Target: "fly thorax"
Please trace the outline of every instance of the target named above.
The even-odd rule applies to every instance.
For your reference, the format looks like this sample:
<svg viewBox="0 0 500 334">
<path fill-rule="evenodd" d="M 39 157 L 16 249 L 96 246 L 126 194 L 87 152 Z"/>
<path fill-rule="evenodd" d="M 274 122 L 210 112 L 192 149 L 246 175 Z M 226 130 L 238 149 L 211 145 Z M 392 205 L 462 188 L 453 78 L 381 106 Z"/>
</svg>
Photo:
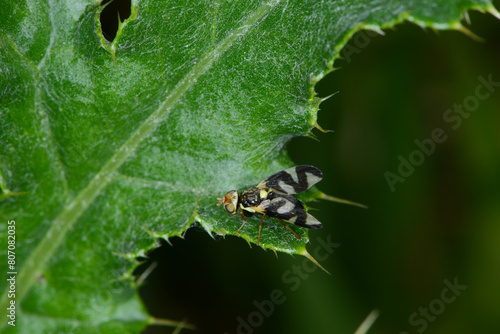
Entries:
<svg viewBox="0 0 500 334">
<path fill-rule="evenodd" d="M 241 193 L 241 203 L 243 207 L 249 207 L 258 206 L 262 200 L 260 196 L 260 194 L 261 190 L 255 187 L 245 190 Z"/>
</svg>

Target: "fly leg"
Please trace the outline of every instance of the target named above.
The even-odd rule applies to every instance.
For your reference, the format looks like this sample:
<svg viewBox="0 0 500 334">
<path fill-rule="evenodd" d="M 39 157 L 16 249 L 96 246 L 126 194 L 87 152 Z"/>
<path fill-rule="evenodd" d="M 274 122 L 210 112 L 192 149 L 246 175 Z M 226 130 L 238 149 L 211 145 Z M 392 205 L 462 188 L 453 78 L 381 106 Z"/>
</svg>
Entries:
<svg viewBox="0 0 500 334">
<path fill-rule="evenodd" d="M 240 213 L 243 220 L 243 223 L 238 229 L 235 233 L 235 234 L 239 234 L 238 233 L 245 224 L 247 221 L 248 220 L 244 217 L 243 212 L 244 211 L 240 210 Z"/>
<path fill-rule="evenodd" d="M 265 213 L 264 213 L 259 225 L 259 229 L 258 240 L 257 245 L 259 245 L 260 241 L 261 229 L 263 221 L 266 215 Z"/>
<path fill-rule="evenodd" d="M 277 218 L 279 222 L 289 230 L 300 240 L 301 240 L 301 237 L 287 225 L 284 223 L 283 222 L 281 219 Z"/>
</svg>

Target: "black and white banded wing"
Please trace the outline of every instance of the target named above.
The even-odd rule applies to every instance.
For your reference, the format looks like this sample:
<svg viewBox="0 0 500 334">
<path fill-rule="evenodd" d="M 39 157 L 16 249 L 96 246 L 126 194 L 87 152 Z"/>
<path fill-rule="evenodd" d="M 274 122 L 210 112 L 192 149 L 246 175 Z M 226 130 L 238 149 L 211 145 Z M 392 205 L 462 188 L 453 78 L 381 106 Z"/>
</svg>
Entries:
<svg viewBox="0 0 500 334">
<path fill-rule="evenodd" d="M 317 167 L 305 165 L 300 165 L 279 172 L 271 176 L 257 185 L 257 188 L 264 189 L 271 189 L 283 194 L 297 194 L 305 191 L 318 182 L 322 180 L 323 176 L 322 172 Z"/>
<path fill-rule="evenodd" d="M 314 217 L 306 212 L 301 201 L 292 196 L 270 192 L 268 198 L 269 201 L 266 206 L 266 215 L 277 218 L 282 219 L 287 222 L 310 229 L 318 229 L 324 226 Z"/>
</svg>

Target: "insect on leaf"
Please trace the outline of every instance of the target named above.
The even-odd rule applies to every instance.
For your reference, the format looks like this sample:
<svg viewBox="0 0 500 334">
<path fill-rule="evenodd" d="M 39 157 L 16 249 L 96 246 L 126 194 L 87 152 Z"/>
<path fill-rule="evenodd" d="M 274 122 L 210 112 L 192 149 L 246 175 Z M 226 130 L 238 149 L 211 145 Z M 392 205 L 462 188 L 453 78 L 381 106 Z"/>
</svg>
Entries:
<svg viewBox="0 0 500 334">
<path fill-rule="evenodd" d="M 314 84 L 333 69 L 333 61 L 349 37 L 363 27 L 378 29 L 391 26 L 406 18 L 424 26 L 455 29 L 466 8 L 478 8 L 493 11 L 489 1 L 408 1 L 403 3 L 398 1 L 186 1 L 181 3 L 144 0 L 132 0 L 130 16 L 121 23 L 112 42 L 106 40 L 101 31 L 99 1 L 7 0 L 0 7 L 0 172 L 1 179 L 0 210 L 0 273 L 16 272 L 16 327 L 6 324 L 10 286 L 5 279 L 0 283 L 0 313 L 4 330 L 26 332 L 136 333 L 150 321 L 129 279 L 137 258 L 155 245 L 155 237 L 179 236 L 196 221 L 209 233 L 234 235 L 241 222 L 217 206 L 217 197 L 232 189 L 240 190 L 253 186 L 270 175 L 294 165 L 282 148 L 292 137 L 309 134 L 317 124 L 317 113 L 320 100 L 314 96 Z M 292 226 L 302 239 L 282 231 L 282 226 L 265 222 L 262 228 L 262 247 L 294 254 L 304 254 L 308 240 L 306 229 Z M 9 222 L 15 222 L 15 264 L 8 269 L 6 241 Z M 240 236 L 254 243 L 258 237 L 258 224 L 249 222 Z"/>
</svg>

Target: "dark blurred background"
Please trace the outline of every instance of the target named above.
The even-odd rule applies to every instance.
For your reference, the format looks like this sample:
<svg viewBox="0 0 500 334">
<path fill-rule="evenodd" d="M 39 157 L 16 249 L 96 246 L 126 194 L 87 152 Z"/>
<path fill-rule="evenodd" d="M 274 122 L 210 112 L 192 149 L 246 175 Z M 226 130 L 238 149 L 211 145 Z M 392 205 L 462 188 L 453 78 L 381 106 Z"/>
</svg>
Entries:
<svg viewBox="0 0 500 334">
<path fill-rule="evenodd" d="M 382 313 L 368 333 L 500 333 L 500 86 L 479 88 L 480 98 L 476 96 L 479 76 L 500 83 L 500 22 L 491 16 L 472 12 L 470 29 L 485 41 L 480 43 L 459 32 L 434 32 L 406 23 L 386 32 L 386 37 L 372 37 L 361 48 L 355 37 L 349 44 L 360 51 L 334 64 L 339 69 L 320 82 L 317 88 L 320 97 L 340 92 L 321 105 L 318 122 L 321 126 L 335 132 L 324 134 L 316 131 L 319 142 L 306 138 L 295 138 L 286 146 L 294 162 L 318 166 L 326 176 L 317 188 L 331 195 L 363 203 L 370 207 L 365 209 L 323 201 L 309 204 L 318 209 L 314 214 L 326 226 L 310 233 L 312 251 L 328 238 L 340 246 L 321 263 L 333 276 L 307 266 L 298 272 L 304 261 L 302 257 L 268 252 L 254 246 L 252 250 L 244 240 L 231 236 L 215 240 L 199 229 L 190 229 L 184 239 L 172 239 L 173 247 L 166 245 L 151 255 L 161 262 L 140 291 L 153 315 L 197 324 L 199 333 L 353 333 L 372 309 L 377 309 Z M 441 140 L 430 154 L 420 153 L 415 140 L 427 142 L 436 129 L 442 129 Z M 394 182 L 401 160 L 414 161 L 418 166 L 404 172 L 406 177 Z M 460 117 L 446 111 L 465 103 L 473 111 Z M 151 326 L 146 333 L 172 333 L 173 328 Z M 277 296 L 281 290 L 282 295 L 272 308 L 265 301 Z M 387 172 L 392 173 L 392 189 L 387 180 Z M 443 115 L 455 116 L 454 120 L 444 121 Z"/>
</svg>

